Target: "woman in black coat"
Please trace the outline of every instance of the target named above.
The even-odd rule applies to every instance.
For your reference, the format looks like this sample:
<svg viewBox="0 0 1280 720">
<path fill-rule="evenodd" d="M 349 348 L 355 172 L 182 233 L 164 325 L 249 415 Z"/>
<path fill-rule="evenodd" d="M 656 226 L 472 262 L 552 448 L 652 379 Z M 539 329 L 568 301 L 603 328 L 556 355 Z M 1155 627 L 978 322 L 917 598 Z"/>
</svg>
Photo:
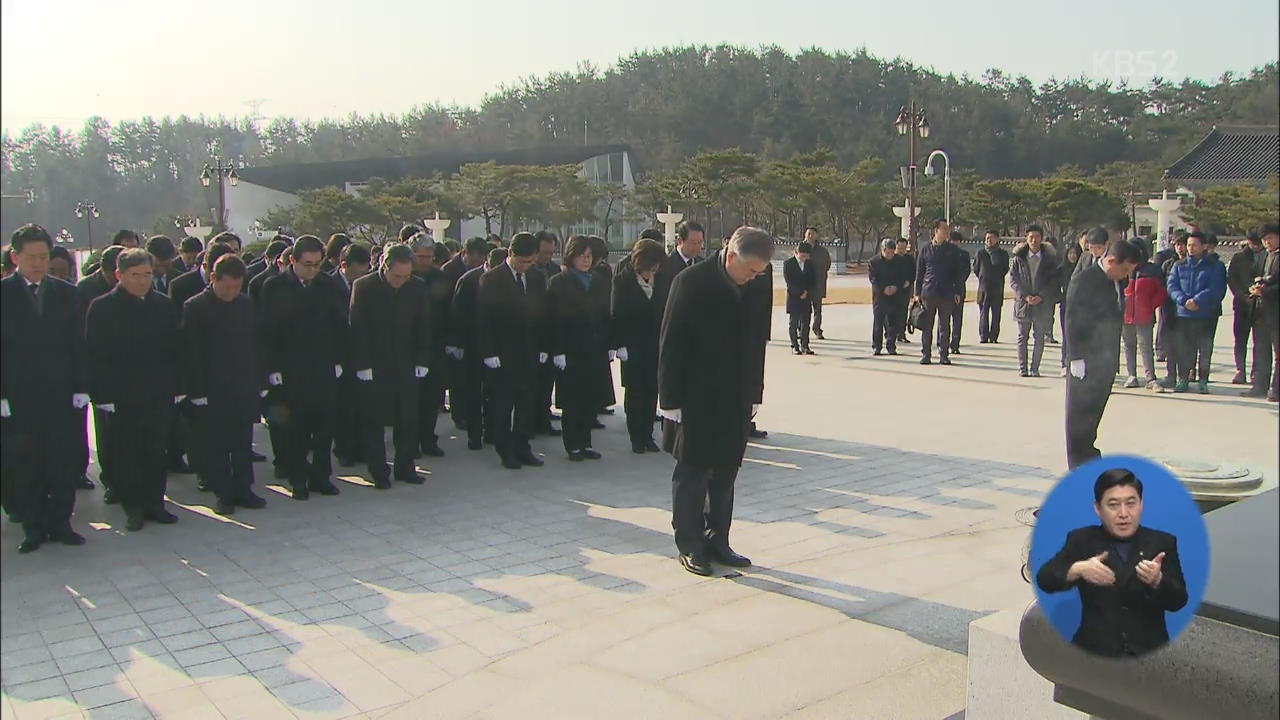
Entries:
<svg viewBox="0 0 1280 720">
<path fill-rule="evenodd" d="M 657 279 L 657 273 L 665 258 L 664 246 L 652 240 L 641 240 L 636 243 L 625 267 L 615 275 L 612 285 L 612 343 L 622 364 L 622 383 L 625 389 L 624 407 L 633 453 L 660 452 L 653 438 L 653 425 L 657 407 L 657 373 L 658 337 L 666 298 Z"/>
<path fill-rule="evenodd" d="M 589 247 L 593 257 L 593 265 L 592 270 L 603 282 L 605 288 L 610 288 L 616 271 L 609 263 L 609 253 L 607 241 L 598 236 L 592 235 L 586 237 L 587 247 Z M 596 369 L 600 376 L 596 381 L 604 391 L 597 414 L 613 414 L 612 406 L 616 404 L 612 371 L 612 355 L 609 362 Z M 593 427 L 603 429 L 603 425 L 593 421 Z"/>
<path fill-rule="evenodd" d="M 573 236 L 565 246 L 565 271 L 557 274 L 548 282 L 547 301 L 553 364 L 561 373 L 556 383 L 556 401 L 562 412 L 562 440 L 571 460 L 598 459 L 602 456 L 591 447 L 591 432 L 597 410 L 612 396 L 610 361 L 610 285 L 594 267 L 594 257 L 587 237 Z"/>
<path fill-rule="evenodd" d="M 1064 377 L 1066 376 L 1067 360 L 1067 349 L 1065 339 L 1065 331 L 1066 325 L 1065 321 L 1067 292 L 1078 263 L 1083 252 L 1078 243 L 1072 243 L 1067 247 L 1063 261 L 1059 267 L 1060 299 L 1058 307 L 1059 323 L 1064 331 L 1064 337 L 1061 346 L 1061 371 Z"/>
</svg>

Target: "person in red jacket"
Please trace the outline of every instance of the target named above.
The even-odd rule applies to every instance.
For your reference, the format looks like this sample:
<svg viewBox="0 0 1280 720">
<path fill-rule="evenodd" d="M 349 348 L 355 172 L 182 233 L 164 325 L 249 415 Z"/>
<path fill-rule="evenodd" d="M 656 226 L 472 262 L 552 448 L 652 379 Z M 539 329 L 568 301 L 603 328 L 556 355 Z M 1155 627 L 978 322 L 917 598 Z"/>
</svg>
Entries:
<svg viewBox="0 0 1280 720">
<path fill-rule="evenodd" d="M 1137 375 L 1137 353 L 1142 353 L 1146 389 L 1162 392 L 1164 388 L 1156 381 L 1155 370 L 1154 343 L 1155 310 L 1164 304 L 1167 297 L 1164 278 L 1161 268 L 1148 261 L 1146 243 L 1131 241 L 1142 250 L 1142 259 L 1124 289 L 1125 301 L 1124 322 L 1122 334 L 1128 377 L 1123 387 L 1136 389 L 1140 384 Z"/>
</svg>

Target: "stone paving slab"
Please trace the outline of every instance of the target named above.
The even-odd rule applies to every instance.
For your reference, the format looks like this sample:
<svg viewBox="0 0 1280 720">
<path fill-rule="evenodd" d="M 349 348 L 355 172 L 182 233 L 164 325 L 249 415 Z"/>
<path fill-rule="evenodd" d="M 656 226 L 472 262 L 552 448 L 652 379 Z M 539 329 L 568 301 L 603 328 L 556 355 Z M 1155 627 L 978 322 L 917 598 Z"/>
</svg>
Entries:
<svg viewBox="0 0 1280 720">
<path fill-rule="evenodd" d="M 0 527 L 0 710 L 5 718 L 540 718 L 949 717 L 964 708 L 968 622 L 1031 599 L 1018 571 L 1028 531 L 1014 514 L 1037 503 L 1062 469 L 1062 380 L 1016 378 L 1012 344 L 965 346 L 954 367 L 920 367 L 913 356 L 870 358 L 868 307 L 827 308 L 827 341 L 814 341 L 818 356 L 791 357 L 783 340 L 770 345 L 765 405 L 758 419 L 771 436 L 751 443 L 739 481 L 733 544 L 757 562 L 752 568 L 703 580 L 676 565 L 670 527 L 670 457 L 630 454 L 622 416 L 606 417 L 596 442 L 606 460 L 570 465 L 553 437 L 534 441 L 548 466 L 514 473 L 500 469 L 493 451 L 470 452 L 456 435 L 441 440 L 449 457 L 421 464 L 428 483 L 376 492 L 357 469 L 340 470 L 341 496 L 294 503 L 258 464 L 259 486 L 270 507 L 221 519 L 188 475 L 169 482 L 181 524 L 124 534 L 120 508 L 103 506 L 99 491 L 79 493 L 75 526 L 90 539 L 84 548 L 45 547 L 30 556 L 17 556 L 18 527 Z M 1198 432 L 1204 452 L 1275 474 L 1276 406 L 1238 398 L 1216 383 L 1212 396 L 1156 396 L 1118 389 L 1103 423 L 1100 447 L 1156 454 Z M 1230 359 L 1229 327 L 1220 328 L 1215 373 Z"/>
</svg>

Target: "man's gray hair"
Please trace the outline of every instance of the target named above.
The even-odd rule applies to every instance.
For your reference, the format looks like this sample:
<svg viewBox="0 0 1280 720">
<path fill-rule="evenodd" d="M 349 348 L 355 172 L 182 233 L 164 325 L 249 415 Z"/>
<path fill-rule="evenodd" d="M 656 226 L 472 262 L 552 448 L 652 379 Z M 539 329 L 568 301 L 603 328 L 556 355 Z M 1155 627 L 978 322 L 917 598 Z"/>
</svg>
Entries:
<svg viewBox="0 0 1280 720">
<path fill-rule="evenodd" d="M 144 249 L 140 248 L 131 248 L 121 252 L 116 259 L 116 268 L 118 272 L 123 273 L 131 268 L 143 265 L 151 266 L 153 263 L 151 254 Z"/>
<path fill-rule="evenodd" d="M 882 250 L 889 249 L 896 249 L 897 240 L 890 238 L 885 238 L 881 240 L 880 246 Z"/>
<path fill-rule="evenodd" d="M 774 249 L 774 238 L 766 231 L 762 229 L 748 226 L 741 226 L 736 229 L 728 241 L 728 247 L 735 255 L 754 258 L 768 262 L 772 261 Z"/>
<path fill-rule="evenodd" d="M 408 245 L 398 242 L 386 244 L 382 254 L 381 265 L 384 270 L 395 264 L 408 263 L 413 263 L 413 252 Z"/>
<path fill-rule="evenodd" d="M 424 232 L 420 232 L 411 238 L 411 246 L 414 251 L 424 249 L 433 250 L 435 245 L 434 241 L 430 235 Z"/>
</svg>

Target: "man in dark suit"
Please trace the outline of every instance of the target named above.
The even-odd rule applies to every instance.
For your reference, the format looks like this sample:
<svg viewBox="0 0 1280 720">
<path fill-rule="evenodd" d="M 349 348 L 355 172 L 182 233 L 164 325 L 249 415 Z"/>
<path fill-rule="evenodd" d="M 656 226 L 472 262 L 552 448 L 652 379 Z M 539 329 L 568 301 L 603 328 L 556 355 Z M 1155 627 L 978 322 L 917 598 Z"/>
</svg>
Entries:
<svg viewBox="0 0 1280 720">
<path fill-rule="evenodd" d="M 1123 321 L 1123 290 L 1118 282 L 1129 276 L 1140 261 L 1140 251 L 1135 245 L 1121 239 L 1106 244 L 1107 231 L 1099 226 L 1089 231 L 1089 245 L 1104 244 L 1107 249 L 1100 262 L 1090 266 L 1072 278 L 1068 292 L 1064 338 L 1069 358 L 1066 394 L 1066 431 L 1068 464 L 1071 469 L 1101 454 L 1095 446 L 1098 427 L 1110 395 L 1119 363 L 1119 342 Z"/>
<path fill-rule="evenodd" d="M 204 250 L 202 241 L 198 238 L 190 236 L 184 236 L 178 243 L 178 256 L 174 259 L 173 268 L 180 275 L 194 269 L 197 263 L 196 257 Z"/>
<path fill-rule="evenodd" d="M 477 300 L 477 350 L 487 371 L 485 382 L 491 389 L 495 426 L 494 444 L 505 468 L 518 469 L 525 465 L 540 466 L 545 463 L 533 454 L 529 441 L 536 412 L 538 367 L 548 361 L 548 337 L 545 313 L 545 277 L 541 272 L 531 271 L 537 248 L 537 238 L 530 233 L 517 233 L 512 240 L 506 263 L 485 273 L 480 279 Z"/>
<path fill-rule="evenodd" d="M 909 294 L 913 268 L 900 262 L 896 256 L 898 243 L 889 237 L 881 241 L 880 254 L 869 263 L 868 278 L 872 286 L 873 316 L 872 338 L 873 354 L 877 356 L 882 354 L 882 348 L 887 348 L 888 355 L 897 355 L 899 306 L 904 304 Z"/>
<path fill-rule="evenodd" d="M 479 354 L 477 333 L 478 327 L 477 303 L 480 281 L 485 272 L 504 265 L 509 254 L 502 248 L 493 248 L 489 252 L 486 264 L 469 270 L 459 279 L 451 305 L 448 325 L 449 345 L 446 350 L 455 361 L 453 400 L 458 419 L 468 435 L 468 449 L 481 451 L 485 441 L 492 442 L 494 431 L 494 418 L 490 400 L 491 389 L 485 382 L 485 367 Z"/>
<path fill-rule="evenodd" d="M 1257 300 L 1258 310 L 1255 314 L 1255 326 L 1264 340 L 1254 340 L 1269 345 L 1271 349 L 1271 363 L 1258 369 L 1250 394 L 1256 396 L 1265 392 L 1267 401 L 1276 402 L 1280 399 L 1280 225 L 1272 223 L 1263 226 L 1260 232 L 1267 253 L 1262 272 L 1252 286 L 1250 292 Z M 1270 374 L 1269 389 L 1267 378 Z"/>
<path fill-rule="evenodd" d="M 677 275 L 694 264 L 702 260 L 701 255 L 705 239 L 705 231 L 702 225 L 695 221 L 689 220 L 681 223 L 677 228 L 676 247 L 669 254 L 660 272 L 659 276 L 667 289 Z"/>
<path fill-rule="evenodd" d="M 1266 255 L 1262 240 L 1257 231 L 1251 230 L 1242 242 L 1239 250 L 1231 259 L 1227 268 L 1227 283 L 1233 298 L 1233 327 L 1235 374 L 1231 382 L 1238 385 L 1250 383 L 1256 376 L 1260 358 L 1269 356 L 1270 349 L 1264 345 L 1260 350 L 1259 338 L 1254 331 L 1255 298 L 1249 292 L 1254 280 L 1263 274 Z M 1247 362 L 1250 334 L 1254 336 L 1253 373 L 1247 373 Z"/>
<path fill-rule="evenodd" d="M 814 277 L 814 286 L 809 295 L 813 306 L 812 321 L 812 330 L 815 337 L 820 340 L 825 339 L 822 327 L 822 300 L 826 297 L 828 276 L 832 263 L 829 250 L 820 243 L 817 228 L 813 227 L 806 227 L 804 237 L 804 242 L 808 243 L 812 249 L 810 253 L 810 261 L 813 267 Z"/>
<path fill-rule="evenodd" d="M 434 329 L 430 337 L 430 355 L 427 375 L 420 384 L 419 416 L 418 433 L 420 454 L 432 457 L 442 457 L 444 452 L 439 445 L 436 429 L 444 398 L 448 369 L 445 351 L 446 339 L 443 329 L 448 315 L 448 307 L 453 295 L 454 286 L 449 284 L 446 274 L 435 264 L 437 245 L 429 235 L 420 229 L 408 240 L 414 252 L 414 274 L 425 283 L 430 327 Z"/>
<path fill-rule="evenodd" d="M 347 313 L 337 279 L 320 272 L 325 247 L 316 236 L 303 235 L 294 243 L 290 267 L 264 283 L 261 300 L 261 347 L 270 389 L 267 415 L 270 423 L 279 425 L 285 441 L 281 449 L 289 455 L 282 465 L 289 470 L 292 498 L 306 501 L 312 491 L 325 495 L 338 495 L 338 489 L 331 483 L 332 467 L 330 456 L 337 413 L 338 384 L 344 372 L 348 337 Z"/>
<path fill-rule="evenodd" d="M 970 273 L 972 262 L 970 253 L 961 247 L 964 237 L 962 233 L 952 230 L 949 236 L 950 242 L 957 248 L 959 257 L 961 261 L 957 271 L 956 285 L 959 291 L 959 298 L 952 311 L 949 346 L 952 354 L 960 354 L 960 349 L 964 305 L 967 298 L 967 279 Z"/>
<path fill-rule="evenodd" d="M 162 295 L 168 296 L 170 283 L 182 274 L 175 269 L 174 264 L 177 253 L 172 240 L 163 235 L 156 235 L 148 238 L 145 248 L 152 260 L 151 264 L 153 288 Z"/>
<path fill-rule="evenodd" d="M 471 270 L 483 266 L 491 247 L 483 238 L 473 237 L 465 245 L 453 258 L 442 267 L 451 296 L 450 305 L 455 297 L 460 279 Z M 467 372 L 463 366 L 464 362 L 461 358 L 461 347 L 454 345 L 447 345 L 446 350 L 450 367 L 449 380 L 449 406 L 452 420 L 459 429 L 466 430 L 465 414 L 461 400 L 466 394 L 468 390 L 463 379 Z M 453 312 L 450 306 L 449 320 L 445 325 L 450 328 L 448 335 L 453 338 Z"/>
<path fill-rule="evenodd" d="M 427 376 L 431 353 L 431 326 L 425 283 L 413 275 L 413 252 L 408 245 L 393 243 L 383 250 L 381 270 L 358 279 L 353 285 L 350 311 L 352 368 L 361 384 L 362 426 L 365 459 L 375 487 L 389 490 L 392 478 L 410 484 L 422 484 L 425 480 L 416 473 L 415 461 L 418 442 L 418 406 L 422 381 Z M 394 461 L 390 470 L 387 465 L 384 429 L 393 426 Z"/>
<path fill-rule="evenodd" d="M 209 285 L 184 305 L 182 320 L 183 364 L 180 385 L 190 405 L 201 458 L 197 465 L 209 488 L 217 495 L 216 512 L 225 515 L 234 513 L 236 507 L 255 509 L 264 507 L 267 501 L 253 493 L 252 427 L 261 415 L 261 398 L 266 395 L 264 372 L 260 363 L 254 302 L 242 293 L 246 266 L 234 251 L 228 251 L 217 259 L 209 270 Z"/>
<path fill-rule="evenodd" d="M 348 342 L 342 362 L 344 371 L 338 382 L 338 408 L 333 445 L 334 456 L 342 467 L 350 467 L 362 461 L 363 453 L 360 427 L 359 382 L 355 378 L 350 359 L 350 346 Z M 344 321 L 349 328 L 350 302 L 352 283 L 369 273 L 371 264 L 369 249 L 366 245 L 353 243 L 343 249 L 338 268 L 332 273 L 342 306 Z"/>
<path fill-rule="evenodd" d="M 330 235 L 325 245 L 324 260 L 320 268 L 321 273 L 330 275 L 337 271 L 340 265 L 343 252 L 352 242 L 349 236 L 342 232 L 335 232 Z"/>
<path fill-rule="evenodd" d="M 802 242 L 797 245 L 792 258 L 787 259 L 782 266 L 787 295 L 786 311 L 789 317 L 789 337 L 793 353 L 797 355 L 809 355 L 816 354 L 809 348 L 811 315 L 813 310 L 813 294 L 815 285 L 815 270 L 811 261 L 812 246 L 806 242 Z"/>
<path fill-rule="evenodd" d="M 81 307 L 87 309 L 93 301 L 111 291 L 116 286 L 116 260 L 125 247 L 113 245 L 104 249 L 101 254 L 99 268 L 78 282 L 77 291 Z M 95 405 L 92 409 L 97 460 L 99 467 L 98 479 L 104 487 L 103 502 L 107 504 L 114 504 L 119 501 L 111 487 L 111 474 L 107 469 L 110 464 L 110 444 L 108 428 L 110 415 L 102 411 Z M 78 489 L 90 489 L 94 486 L 87 478 L 89 458 L 87 451 L 87 426 L 86 428 L 85 445 L 86 451 L 82 456 L 83 471 L 77 485 Z M 91 353 L 93 348 L 87 348 Z"/>
<path fill-rule="evenodd" d="M 118 245 L 126 249 L 138 248 L 140 245 L 140 239 L 138 234 L 134 231 L 126 228 L 118 230 L 113 234 L 112 238 L 111 245 Z"/>
<path fill-rule="evenodd" d="M 1092 654 L 1107 657 L 1139 657 L 1169 643 L 1165 613 L 1178 611 L 1186 605 L 1188 596 L 1174 535 L 1139 525 L 1143 508 L 1143 483 L 1131 472 L 1119 467 L 1102 472 L 1094 484 L 1094 509 L 1101 524 L 1071 530 L 1062 549 L 1036 573 L 1037 585 L 1046 593 L 1078 590 L 1082 606 L 1081 623 L 1071 642 Z M 1068 319 L 1072 310 L 1068 305 Z"/>
<path fill-rule="evenodd" d="M 979 326 L 980 343 L 998 343 L 1005 288 L 1005 279 L 1010 270 L 1010 258 L 1008 252 L 999 246 L 1000 238 L 999 233 L 994 230 L 988 230 L 984 235 L 985 247 L 978 251 L 973 264 L 973 271 L 978 280 L 977 300 L 980 315 Z"/>
<path fill-rule="evenodd" d="M 967 275 L 967 264 L 958 247 L 950 242 L 950 227 L 944 219 L 937 219 L 933 225 L 932 242 L 920 249 L 915 272 L 915 292 L 922 302 L 924 309 L 920 328 L 921 334 L 921 365 L 932 364 L 932 345 L 934 328 L 936 323 L 940 365 L 950 365 L 951 329 L 954 307 L 963 300 L 961 285 L 958 281 L 963 270 Z"/>
<path fill-rule="evenodd" d="M 126 514 L 126 529 L 131 532 L 141 530 L 147 520 L 163 524 L 177 523 L 177 517 L 165 509 L 167 434 L 174 429 L 175 406 L 178 402 L 179 316 L 169 299 L 154 288 L 152 242 L 148 240 L 148 250 L 133 249 L 122 252 L 117 261 L 118 285 L 110 292 L 92 302 L 87 312 L 86 329 L 90 392 L 95 408 L 111 416 L 108 428 L 112 450 L 109 463 L 115 490 Z"/>
<path fill-rule="evenodd" d="M 75 502 L 75 480 L 82 474 L 82 459 L 65 449 L 75 444 L 82 410 L 89 404 L 84 367 L 84 315 L 76 287 L 46 274 L 53 242 L 45 228 L 29 223 L 18 228 L 11 237 L 10 254 L 18 270 L 0 282 L 0 412 L 5 428 L 6 484 L 14 483 L 11 499 L 23 523 L 25 537 L 17 549 L 22 553 L 32 552 L 49 539 L 69 545 L 82 545 L 86 540 L 71 529 L 70 520 Z"/>
<path fill-rule="evenodd" d="M 709 558 L 737 568 L 750 565 L 750 560 L 733 551 L 729 543 L 735 480 L 745 452 L 749 425 L 762 399 L 763 371 L 762 333 L 757 326 L 762 319 L 750 299 L 746 286 L 770 265 L 774 241 L 764 230 L 740 226 L 713 260 L 681 272 L 671 285 L 660 334 L 658 377 L 660 415 L 664 417 L 663 446 L 677 461 L 673 476 L 673 526 L 681 564 L 688 572 L 710 576 Z M 714 373 L 703 372 L 706 367 L 716 368 Z"/>
<path fill-rule="evenodd" d="M 903 266 L 903 270 L 910 279 L 905 296 L 898 301 L 897 309 L 898 315 L 897 321 L 898 343 L 910 343 L 906 333 L 906 327 L 910 305 L 910 300 L 913 294 L 916 270 L 916 255 L 910 242 L 905 238 L 898 238 L 896 242 L 895 255 L 895 262 Z"/>
<path fill-rule="evenodd" d="M 1043 231 L 1037 224 L 1027 227 L 1026 243 L 1015 249 L 1010 283 L 1015 295 L 1015 318 L 1018 323 L 1017 351 L 1020 377 L 1040 377 L 1040 365 L 1044 350 L 1047 331 L 1053 320 L 1052 312 L 1060 291 L 1057 280 L 1059 269 L 1058 260 L 1052 247 L 1043 242 Z M 1032 343 L 1031 359 L 1028 365 L 1028 340 Z"/>
<path fill-rule="evenodd" d="M 270 262 L 264 271 L 259 273 L 246 282 L 248 296 L 256 302 L 260 300 L 263 287 L 268 280 L 279 275 L 289 267 L 292 261 L 292 245 L 285 246 L 274 261 Z"/>
<path fill-rule="evenodd" d="M 208 283 L 208 278 L 214 263 L 225 254 L 234 254 L 232 247 L 219 241 L 212 241 L 204 254 L 202 263 L 198 264 L 196 268 L 174 279 L 169 286 L 169 296 L 180 312 L 187 301 L 204 290 Z"/>
<path fill-rule="evenodd" d="M 557 369 L 549 362 L 539 366 L 537 406 L 535 410 L 534 432 L 558 437 L 562 431 L 551 424 L 553 419 L 560 419 L 551 409 L 552 399 L 557 378 Z M 538 241 L 538 250 L 532 269 L 543 273 L 548 284 L 552 278 L 561 272 L 562 268 L 553 258 L 560 243 L 555 233 L 545 229 L 534 234 Z"/>
</svg>

